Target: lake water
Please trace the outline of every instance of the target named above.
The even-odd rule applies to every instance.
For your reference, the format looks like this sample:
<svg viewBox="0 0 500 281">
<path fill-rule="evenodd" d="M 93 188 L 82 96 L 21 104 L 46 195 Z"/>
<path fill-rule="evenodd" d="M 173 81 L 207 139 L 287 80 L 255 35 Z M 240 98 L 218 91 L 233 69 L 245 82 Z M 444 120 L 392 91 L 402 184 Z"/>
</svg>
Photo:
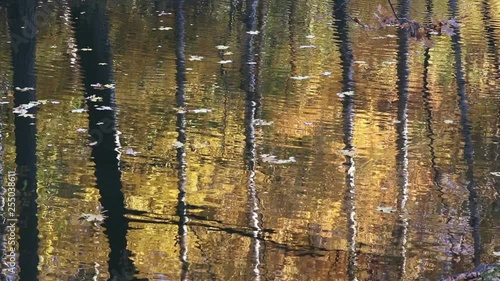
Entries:
<svg viewBox="0 0 500 281">
<path fill-rule="evenodd" d="M 290 280 L 435 280 L 470 270 L 478 265 L 498 262 L 500 253 L 500 0 L 465 1 L 392 0 L 401 21 L 410 18 L 423 24 L 453 19 L 445 35 L 425 31 L 427 46 L 416 40 L 409 28 L 381 27 L 375 15 L 381 3 L 387 17 L 393 16 L 387 1 L 251 0 L 43 0 L 6 0 L 1 2 L 0 40 L 1 166 L 5 191 L 3 195 L 4 280 Z"/>
</svg>

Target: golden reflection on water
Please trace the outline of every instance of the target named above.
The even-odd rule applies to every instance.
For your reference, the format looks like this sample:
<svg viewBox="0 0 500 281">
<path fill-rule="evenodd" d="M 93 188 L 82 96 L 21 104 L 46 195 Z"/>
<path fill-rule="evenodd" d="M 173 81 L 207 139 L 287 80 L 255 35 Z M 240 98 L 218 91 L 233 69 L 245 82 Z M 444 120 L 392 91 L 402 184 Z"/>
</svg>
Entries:
<svg viewBox="0 0 500 281">
<path fill-rule="evenodd" d="M 109 1 L 107 7 L 116 86 L 117 122 L 123 152 L 131 147 L 138 155 L 120 155 L 121 180 L 127 209 L 144 213 L 127 214 L 130 229 L 126 238 L 139 277 L 154 280 L 179 280 L 187 269 L 188 280 L 346 280 L 354 276 L 359 280 L 434 279 L 473 268 L 474 236 L 469 222 L 467 165 L 464 159 L 464 139 L 456 85 L 452 38 L 432 36 L 435 47 L 427 51 L 417 42 L 410 42 L 409 57 L 407 136 L 407 195 L 402 190 L 398 109 L 398 40 L 395 29 L 368 31 L 350 22 L 348 35 L 352 46 L 354 79 L 352 155 L 346 157 L 343 99 L 336 94 L 344 90 L 339 34 L 332 17 L 334 3 L 322 1 L 260 1 L 257 11 L 257 30 L 253 43 L 255 93 L 261 96 L 254 117 L 273 124 L 253 125 L 253 157 L 249 157 L 245 85 L 246 53 L 245 5 L 224 1 L 185 3 L 185 93 L 188 110 L 211 109 L 205 113 L 186 112 L 184 159 L 187 164 L 185 180 L 179 177 L 176 143 L 178 136 L 176 98 L 176 30 L 152 30 L 161 27 L 176 27 L 174 14 L 159 15 L 148 1 Z M 72 24 L 60 19 L 66 9 L 54 9 L 49 24 L 41 22 L 37 48 L 37 99 L 60 100 L 60 104 L 41 105 L 38 115 L 38 218 L 40 245 L 40 280 L 67 279 L 78 274 L 108 279 L 109 240 L 102 225 L 79 220 L 81 214 L 99 211 L 99 197 L 87 134 L 76 131 L 88 127 L 88 115 L 70 111 L 84 106 L 82 72 L 74 58 L 75 39 Z M 499 88 L 500 1 L 488 1 L 491 19 L 484 19 L 481 3 L 460 2 L 461 28 L 461 42 L 474 150 L 474 177 L 480 211 L 481 263 L 494 263 L 498 224 L 498 179 L 489 173 L 499 171 Z M 10 105 L 2 108 L 4 169 L 14 169 L 15 149 Z M 432 2 L 435 17 L 449 17 L 448 5 L 438 1 L 413 1 L 411 15 L 423 21 L 427 2 Z M 9 35 L 2 32 L 0 48 L 1 72 L 6 81 L 11 77 Z M 348 5 L 351 14 L 371 21 L 378 2 L 354 1 Z M 185 181 L 188 225 L 179 225 L 179 181 Z M 281 159 L 296 158 L 296 163 L 276 164 L 266 162 L 265 153 Z M 226 51 L 216 50 L 215 45 L 230 46 Z M 201 61 L 189 60 L 190 56 L 204 56 Z M 355 162 L 355 171 L 350 169 L 349 161 Z M 230 64 L 218 64 L 222 60 L 232 60 Z M 181 228 L 184 243 L 178 242 Z M 190 264 L 184 269 L 182 260 Z"/>
</svg>

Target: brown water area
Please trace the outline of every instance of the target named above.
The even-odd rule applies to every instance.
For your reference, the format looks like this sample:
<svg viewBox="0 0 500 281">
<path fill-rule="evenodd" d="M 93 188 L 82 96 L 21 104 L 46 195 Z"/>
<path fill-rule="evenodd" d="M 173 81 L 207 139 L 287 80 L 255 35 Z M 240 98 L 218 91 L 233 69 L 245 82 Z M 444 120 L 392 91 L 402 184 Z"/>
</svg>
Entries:
<svg viewBox="0 0 500 281">
<path fill-rule="evenodd" d="M 391 0 L 400 21 L 413 20 L 423 24 L 453 19 L 448 35 L 427 31 L 423 35 L 432 45 L 416 40 L 412 29 L 389 26 L 381 28 L 376 16 L 379 4 L 392 14 L 388 1 L 348 0 L 2 0 L 0 8 L 0 78 L 1 164 L 4 189 L 12 179 L 16 186 L 15 231 L 3 225 L 0 230 L 5 243 L 12 232 L 16 256 L 13 264 L 3 265 L 5 280 L 222 280 L 321 281 L 332 280 L 435 280 L 470 270 L 481 264 L 494 264 L 500 261 L 500 0 Z M 9 216 L 6 202 L 3 217 Z M 14 180 L 8 174 L 18 172 Z"/>
</svg>

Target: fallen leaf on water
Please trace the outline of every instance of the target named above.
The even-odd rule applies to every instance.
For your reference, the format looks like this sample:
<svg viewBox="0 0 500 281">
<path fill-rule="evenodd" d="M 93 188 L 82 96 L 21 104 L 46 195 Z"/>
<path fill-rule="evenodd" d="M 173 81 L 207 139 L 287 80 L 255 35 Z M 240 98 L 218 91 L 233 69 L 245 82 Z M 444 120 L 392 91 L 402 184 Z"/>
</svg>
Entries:
<svg viewBox="0 0 500 281">
<path fill-rule="evenodd" d="M 19 87 L 15 87 L 15 90 L 22 92 L 26 92 L 31 90 L 34 91 L 35 89 L 31 87 L 25 87 L 21 88 Z"/>
<path fill-rule="evenodd" d="M 385 213 L 394 213 L 396 210 L 391 207 L 387 207 L 379 206 L 375 209 L 378 211 Z"/>
<path fill-rule="evenodd" d="M 229 49 L 229 46 L 221 45 L 216 45 L 218 46 L 214 46 L 219 50 L 224 50 Z"/>
<path fill-rule="evenodd" d="M 182 148 L 185 144 L 177 140 L 172 144 L 174 148 L 179 149 L 177 148 Z"/>
<path fill-rule="evenodd" d="M 70 112 L 75 113 L 81 113 L 86 112 L 86 109 L 82 108 L 78 109 L 74 109 Z"/>
<path fill-rule="evenodd" d="M 331 72 L 326 71 L 321 74 L 325 76 L 329 76 L 333 73 Z"/>
<path fill-rule="evenodd" d="M 226 52 L 223 54 L 228 56 L 229 55 L 233 55 L 233 52 Z"/>
<path fill-rule="evenodd" d="M 255 121 L 253 122 L 255 126 L 269 126 L 273 125 L 273 121 L 268 122 L 264 120 L 260 119 L 255 119 L 257 120 L 253 120 Z"/>
<path fill-rule="evenodd" d="M 361 64 L 365 65 L 368 63 L 365 61 L 354 61 L 355 64 Z"/>
<path fill-rule="evenodd" d="M 92 48 L 81 48 L 81 51 L 92 51 Z"/>
<path fill-rule="evenodd" d="M 261 158 L 264 163 L 277 164 L 282 164 L 295 163 L 296 161 L 294 157 L 289 157 L 289 159 L 276 159 L 276 156 L 268 154 L 263 154 L 262 153 Z"/>
<path fill-rule="evenodd" d="M 305 80 L 311 78 L 308 76 L 292 76 L 291 79 L 298 80 Z"/>
<path fill-rule="evenodd" d="M 491 172 L 490 174 L 495 176 L 500 177 L 500 172 Z"/>
<path fill-rule="evenodd" d="M 309 49 L 316 48 L 316 46 L 314 45 L 302 45 L 298 47 L 300 48 L 298 49 Z"/>
<path fill-rule="evenodd" d="M 444 120 L 445 125 L 446 124 L 451 124 L 455 122 L 452 120 Z"/>
<path fill-rule="evenodd" d="M 203 56 L 191 55 L 189 58 L 190 61 L 200 61 L 204 58 Z"/>
<path fill-rule="evenodd" d="M 245 33 L 252 35 L 256 35 L 260 33 L 259 31 L 249 31 Z"/>
<path fill-rule="evenodd" d="M 337 93 L 337 96 L 341 98 L 342 98 L 346 96 L 352 96 L 354 95 L 354 91 L 344 91 L 346 92 Z"/>
<path fill-rule="evenodd" d="M 232 61 L 230 60 L 222 60 L 217 63 L 221 64 L 225 64 L 232 63 Z"/>
<path fill-rule="evenodd" d="M 190 113 L 208 113 L 212 111 L 211 109 L 196 109 L 192 110 L 189 110 Z"/>
<path fill-rule="evenodd" d="M 109 106 L 102 106 L 100 107 L 96 107 L 96 110 L 101 110 L 99 111 L 108 110 L 112 110 L 114 109 Z"/>
<path fill-rule="evenodd" d="M 306 35 L 305 38 L 310 39 L 312 39 L 316 37 L 313 35 Z"/>
<path fill-rule="evenodd" d="M 105 218 L 108 218 L 102 214 L 95 214 L 83 213 L 79 218 L 79 220 L 85 220 L 89 222 L 103 222 Z"/>
<path fill-rule="evenodd" d="M 98 64 L 98 65 L 103 66 L 107 65 L 107 63 L 103 62 L 99 63 Z"/>
<path fill-rule="evenodd" d="M 130 155 L 135 156 L 141 152 L 134 151 L 132 148 L 128 148 L 125 152 L 126 155 Z"/>
<path fill-rule="evenodd" d="M 75 131 L 81 133 L 86 133 L 87 131 L 87 129 L 81 128 L 80 128 Z"/>
<path fill-rule="evenodd" d="M 355 151 L 353 150 L 341 150 L 337 151 L 339 152 L 343 155 L 345 156 L 354 157 L 355 155 Z"/>
<path fill-rule="evenodd" d="M 174 29 L 171 27 L 164 27 L 162 26 L 157 29 L 161 31 L 166 31 Z M 154 27 L 153 30 L 156 30 Z"/>
</svg>

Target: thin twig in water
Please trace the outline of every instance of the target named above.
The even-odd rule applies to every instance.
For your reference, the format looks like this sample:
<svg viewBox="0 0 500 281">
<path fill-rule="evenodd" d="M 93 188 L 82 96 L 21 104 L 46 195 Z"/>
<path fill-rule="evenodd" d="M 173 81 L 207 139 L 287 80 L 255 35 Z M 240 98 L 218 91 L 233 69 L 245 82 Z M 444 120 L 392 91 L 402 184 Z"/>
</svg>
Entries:
<svg viewBox="0 0 500 281">
<path fill-rule="evenodd" d="M 400 20 L 395 11 L 391 1 L 389 0 L 388 1 L 388 2 L 395 17 L 399 22 Z"/>
</svg>

